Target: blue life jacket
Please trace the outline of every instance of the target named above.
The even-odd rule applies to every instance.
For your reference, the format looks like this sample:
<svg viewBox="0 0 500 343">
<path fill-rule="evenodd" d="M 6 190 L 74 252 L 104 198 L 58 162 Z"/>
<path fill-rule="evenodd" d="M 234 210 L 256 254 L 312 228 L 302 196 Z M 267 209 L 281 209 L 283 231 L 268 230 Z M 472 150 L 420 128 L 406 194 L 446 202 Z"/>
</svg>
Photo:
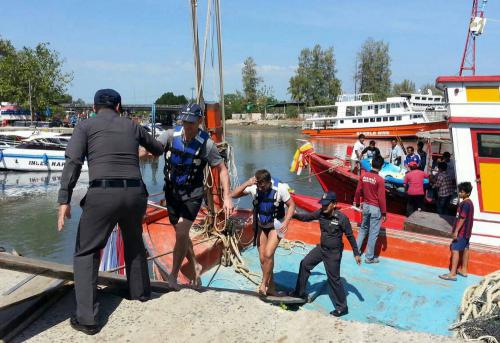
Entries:
<svg viewBox="0 0 500 343">
<path fill-rule="evenodd" d="M 208 133 L 200 129 L 194 139 L 192 139 L 186 147 L 183 141 L 183 126 L 178 126 L 174 128 L 173 138 L 171 144 L 167 144 L 165 151 L 165 166 L 164 170 L 165 178 L 165 188 L 170 190 L 180 196 L 188 194 L 195 189 L 199 187 L 203 187 L 203 172 L 207 162 L 201 156 L 202 149 L 206 144 L 209 137 Z"/>
<path fill-rule="evenodd" d="M 268 191 L 263 193 L 257 191 L 257 197 L 253 200 L 254 212 L 257 217 L 259 224 L 266 225 L 274 221 L 274 219 L 282 219 L 285 215 L 284 202 L 277 199 L 278 195 L 278 187 L 279 181 L 273 178 L 271 187 Z"/>
</svg>

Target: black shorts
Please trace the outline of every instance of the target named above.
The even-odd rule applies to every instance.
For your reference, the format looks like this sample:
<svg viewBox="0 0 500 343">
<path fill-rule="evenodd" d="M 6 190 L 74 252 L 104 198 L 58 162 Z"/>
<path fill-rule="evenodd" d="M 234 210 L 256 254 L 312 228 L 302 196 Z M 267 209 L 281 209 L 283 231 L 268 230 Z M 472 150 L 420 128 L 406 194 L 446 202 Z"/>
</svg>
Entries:
<svg viewBox="0 0 500 343">
<path fill-rule="evenodd" d="M 201 207 L 203 199 L 202 197 L 185 200 L 176 199 L 175 197 L 172 197 L 165 193 L 166 205 L 168 211 L 169 219 L 171 224 L 176 225 L 181 217 L 188 220 L 193 221 L 195 220 Z"/>
</svg>

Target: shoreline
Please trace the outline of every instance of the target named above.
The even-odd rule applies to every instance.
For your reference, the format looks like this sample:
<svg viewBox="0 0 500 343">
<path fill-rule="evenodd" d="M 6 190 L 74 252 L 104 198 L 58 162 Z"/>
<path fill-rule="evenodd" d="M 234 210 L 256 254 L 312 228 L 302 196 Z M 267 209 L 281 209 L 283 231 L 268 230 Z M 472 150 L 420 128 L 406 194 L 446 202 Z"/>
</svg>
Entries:
<svg viewBox="0 0 500 343">
<path fill-rule="evenodd" d="M 260 128 L 264 129 L 269 128 L 275 129 L 279 128 L 292 129 L 300 129 L 302 126 L 302 121 L 298 119 L 290 119 L 268 120 L 254 120 L 256 121 L 249 120 L 229 119 L 225 121 L 227 128 L 239 128 L 243 127 L 248 128 Z"/>
</svg>

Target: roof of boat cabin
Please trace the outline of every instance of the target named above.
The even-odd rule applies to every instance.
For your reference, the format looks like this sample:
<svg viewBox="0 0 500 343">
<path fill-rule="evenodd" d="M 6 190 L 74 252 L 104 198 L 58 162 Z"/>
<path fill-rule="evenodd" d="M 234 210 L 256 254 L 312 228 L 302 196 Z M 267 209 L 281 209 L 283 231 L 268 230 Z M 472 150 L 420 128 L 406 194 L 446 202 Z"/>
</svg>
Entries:
<svg viewBox="0 0 500 343">
<path fill-rule="evenodd" d="M 446 83 L 474 83 L 495 82 L 500 83 L 500 75 L 483 75 L 481 76 L 440 76 L 436 78 L 436 86 L 438 89 L 442 89 Z"/>
</svg>

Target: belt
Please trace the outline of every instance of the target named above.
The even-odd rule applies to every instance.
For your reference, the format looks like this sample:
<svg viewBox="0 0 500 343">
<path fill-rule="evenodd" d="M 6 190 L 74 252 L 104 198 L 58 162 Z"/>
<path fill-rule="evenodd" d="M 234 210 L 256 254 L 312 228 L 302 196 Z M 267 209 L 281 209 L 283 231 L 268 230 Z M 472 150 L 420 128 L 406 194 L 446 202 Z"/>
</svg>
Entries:
<svg viewBox="0 0 500 343">
<path fill-rule="evenodd" d="M 137 187 L 138 187 L 142 186 L 142 180 L 138 179 L 96 179 L 98 180 L 94 180 L 89 183 L 89 188 L 94 188 L 99 187 L 108 188 L 106 187 L 114 188 Z"/>
</svg>

